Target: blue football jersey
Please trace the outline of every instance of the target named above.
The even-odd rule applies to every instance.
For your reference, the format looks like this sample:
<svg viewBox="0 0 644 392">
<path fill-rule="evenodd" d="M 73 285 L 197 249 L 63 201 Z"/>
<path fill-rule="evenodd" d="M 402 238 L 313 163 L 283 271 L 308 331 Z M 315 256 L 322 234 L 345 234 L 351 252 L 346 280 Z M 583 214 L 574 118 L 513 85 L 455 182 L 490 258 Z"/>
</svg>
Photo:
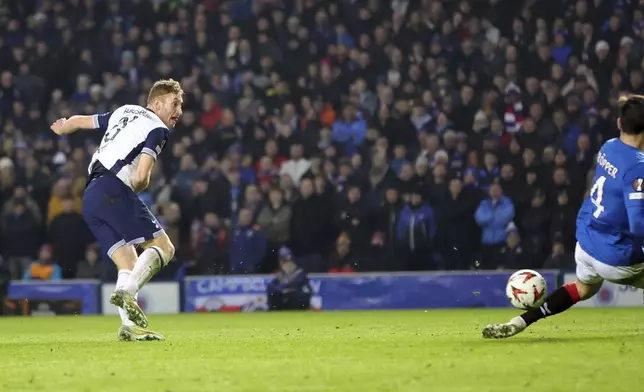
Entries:
<svg viewBox="0 0 644 392">
<path fill-rule="evenodd" d="M 589 196 L 583 203 L 578 215 L 576 236 L 581 248 L 598 261 L 613 266 L 624 266 L 644 261 L 642 257 L 644 241 L 644 153 L 637 149 L 627 145 L 618 139 L 611 139 L 604 144 L 597 155 L 596 170 Z"/>
</svg>

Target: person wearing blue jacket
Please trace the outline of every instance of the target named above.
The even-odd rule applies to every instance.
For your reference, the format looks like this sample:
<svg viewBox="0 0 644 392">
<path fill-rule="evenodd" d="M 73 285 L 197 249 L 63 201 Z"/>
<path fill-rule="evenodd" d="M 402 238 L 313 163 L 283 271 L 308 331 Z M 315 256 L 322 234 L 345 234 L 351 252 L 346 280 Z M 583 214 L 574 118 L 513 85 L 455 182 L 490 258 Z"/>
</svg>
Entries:
<svg viewBox="0 0 644 392">
<path fill-rule="evenodd" d="M 244 274 L 254 272 L 260 264 L 265 254 L 266 242 L 265 233 L 256 225 L 252 225 L 253 213 L 250 209 L 242 208 L 239 213 L 238 224 L 231 234 L 228 247 L 229 257 L 229 274 Z"/>
<path fill-rule="evenodd" d="M 488 198 L 480 202 L 475 214 L 475 220 L 482 230 L 481 251 L 481 268 L 490 269 L 495 269 L 497 266 L 501 249 L 505 243 L 506 235 L 506 229 L 509 223 L 513 221 L 515 214 L 514 206 L 510 198 L 504 196 L 500 184 L 496 182 L 490 185 Z"/>
<path fill-rule="evenodd" d="M 342 118 L 338 120 L 333 124 L 332 137 L 333 141 L 341 145 L 344 151 L 344 154 L 350 156 L 357 152 L 358 148 L 364 140 L 366 136 L 367 124 L 365 120 L 360 118 L 356 115 L 356 110 L 352 105 L 348 104 L 344 108 L 342 114 Z"/>
<path fill-rule="evenodd" d="M 428 270 L 436 268 L 433 257 L 433 241 L 436 231 L 436 224 L 434 216 L 434 212 L 430 205 L 424 201 L 420 189 L 414 189 L 411 194 L 410 203 L 404 207 L 400 214 L 396 228 L 396 234 L 398 246 L 404 253 L 406 261 L 406 269 L 410 271 Z"/>
</svg>

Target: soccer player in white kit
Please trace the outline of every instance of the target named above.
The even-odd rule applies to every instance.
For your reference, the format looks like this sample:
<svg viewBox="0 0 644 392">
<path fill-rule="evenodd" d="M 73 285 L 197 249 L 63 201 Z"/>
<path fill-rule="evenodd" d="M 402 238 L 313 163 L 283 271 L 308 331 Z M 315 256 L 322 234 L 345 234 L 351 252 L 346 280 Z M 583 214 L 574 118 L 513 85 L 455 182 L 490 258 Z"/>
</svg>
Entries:
<svg viewBox="0 0 644 392">
<path fill-rule="evenodd" d="M 174 255 L 174 246 L 157 220 L 137 195 L 149 185 L 151 172 L 158 156 L 165 146 L 169 136 L 169 129 L 174 127 L 182 113 L 183 91 L 178 81 L 170 79 L 157 81 L 150 90 L 146 108 L 136 105 L 124 105 L 110 113 L 86 116 L 80 115 L 58 120 L 51 125 L 51 129 L 58 135 L 70 134 L 78 130 L 100 130 L 104 136 L 89 165 L 87 186 L 83 198 L 83 216 L 89 227 L 100 244 L 103 252 L 115 263 L 118 269 L 116 288 L 109 301 L 118 308 L 122 323 L 117 336 L 123 341 L 144 340 L 164 340 L 160 334 L 145 329 L 148 324 L 147 318 L 136 302 L 137 293 L 152 276 L 171 261 Z M 144 250 L 137 258 L 136 244 Z"/>
</svg>

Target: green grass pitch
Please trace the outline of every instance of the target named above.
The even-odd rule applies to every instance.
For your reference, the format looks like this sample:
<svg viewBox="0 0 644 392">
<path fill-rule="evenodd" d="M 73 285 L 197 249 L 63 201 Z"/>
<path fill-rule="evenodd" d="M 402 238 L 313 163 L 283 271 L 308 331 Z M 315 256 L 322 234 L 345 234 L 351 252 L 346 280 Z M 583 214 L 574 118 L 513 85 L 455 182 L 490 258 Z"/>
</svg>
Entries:
<svg viewBox="0 0 644 392">
<path fill-rule="evenodd" d="M 510 310 L 448 310 L 434 311 L 218 314 L 190 314 L 150 317 L 150 328 L 166 335 L 167 341 L 125 343 L 116 341 L 118 317 L 0 318 L 0 391 L 174 391 L 278 392 L 331 391 L 335 392 L 414 391 L 432 392 L 469 391 L 483 392 L 520 391 L 636 391 L 644 389 L 644 309 L 576 309 L 538 323 L 525 333 L 505 341 L 487 341 L 480 338 L 480 329 L 486 323 L 504 321 L 518 312 Z"/>
</svg>

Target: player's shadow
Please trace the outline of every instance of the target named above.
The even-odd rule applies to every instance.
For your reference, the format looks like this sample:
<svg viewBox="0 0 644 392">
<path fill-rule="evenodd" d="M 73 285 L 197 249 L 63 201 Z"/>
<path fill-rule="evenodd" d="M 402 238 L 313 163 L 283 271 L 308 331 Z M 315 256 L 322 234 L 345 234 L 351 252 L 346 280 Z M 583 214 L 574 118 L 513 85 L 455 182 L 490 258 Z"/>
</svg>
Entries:
<svg viewBox="0 0 644 392">
<path fill-rule="evenodd" d="M 484 344 L 552 344 L 571 343 L 602 342 L 613 342 L 618 343 L 634 341 L 644 341 L 644 334 L 629 333 L 627 334 L 623 334 L 603 336 L 598 336 L 594 335 L 588 336 L 580 335 L 572 336 L 526 336 L 514 337 L 506 339 L 483 340 Z"/>
</svg>

